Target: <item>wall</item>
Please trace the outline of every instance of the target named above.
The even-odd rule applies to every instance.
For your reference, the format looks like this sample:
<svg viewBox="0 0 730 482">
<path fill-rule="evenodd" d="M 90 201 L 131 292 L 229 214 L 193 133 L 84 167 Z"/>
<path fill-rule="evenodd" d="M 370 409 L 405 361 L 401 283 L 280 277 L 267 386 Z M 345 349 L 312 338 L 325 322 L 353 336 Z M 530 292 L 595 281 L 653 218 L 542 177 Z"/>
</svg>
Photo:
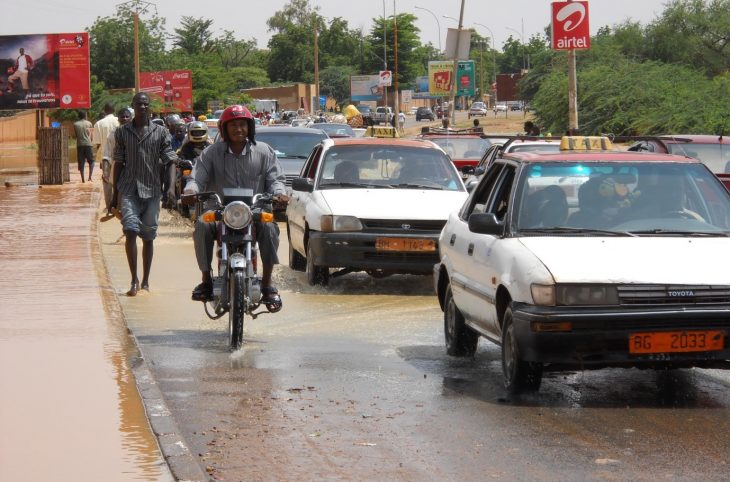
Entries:
<svg viewBox="0 0 730 482">
<path fill-rule="evenodd" d="M 249 95 L 255 99 L 275 99 L 279 101 L 279 110 L 296 110 L 300 108 L 303 100 L 305 111 L 312 112 L 310 104 L 315 91 L 315 84 L 298 84 L 274 87 L 267 87 L 247 89 L 242 89 L 241 92 Z"/>
<path fill-rule="evenodd" d="M 8 117 L 0 117 L 0 143 L 7 144 L 28 144 L 35 143 L 37 138 L 37 131 L 36 127 L 37 123 L 38 113 L 43 111 L 30 110 Z M 45 126 L 51 125 L 43 114 L 42 118 Z"/>
</svg>

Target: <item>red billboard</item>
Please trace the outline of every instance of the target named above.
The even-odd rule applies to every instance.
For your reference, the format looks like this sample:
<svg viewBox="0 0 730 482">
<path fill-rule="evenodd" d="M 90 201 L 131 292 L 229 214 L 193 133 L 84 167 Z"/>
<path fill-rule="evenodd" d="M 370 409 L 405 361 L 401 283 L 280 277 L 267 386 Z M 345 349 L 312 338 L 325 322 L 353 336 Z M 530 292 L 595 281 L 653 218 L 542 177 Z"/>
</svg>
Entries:
<svg viewBox="0 0 730 482">
<path fill-rule="evenodd" d="M 90 73 L 88 33 L 62 33 L 56 34 L 12 35 L 0 36 L 0 110 L 61 108 L 62 109 L 87 109 L 91 107 L 90 88 Z"/>
<path fill-rule="evenodd" d="M 586 49 L 590 48 L 589 14 L 588 1 L 574 1 L 570 2 L 553 2 L 551 5 L 552 10 L 551 21 L 551 29 L 552 35 L 551 42 L 553 50 L 565 50 Z"/>
<path fill-rule="evenodd" d="M 163 104 L 162 112 L 193 112 L 192 93 L 192 72 L 188 70 L 177 70 L 173 71 L 140 72 L 140 90 L 147 93 L 152 97 L 157 97 L 159 101 Z"/>
</svg>

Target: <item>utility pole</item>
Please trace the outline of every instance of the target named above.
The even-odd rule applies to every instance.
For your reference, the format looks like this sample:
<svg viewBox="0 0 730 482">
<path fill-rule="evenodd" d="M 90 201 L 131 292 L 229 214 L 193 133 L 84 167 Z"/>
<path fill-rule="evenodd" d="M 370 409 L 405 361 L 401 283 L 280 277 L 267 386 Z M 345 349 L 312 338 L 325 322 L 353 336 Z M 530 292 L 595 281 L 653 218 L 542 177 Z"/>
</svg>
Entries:
<svg viewBox="0 0 730 482">
<path fill-rule="evenodd" d="M 398 72 L 398 46 L 397 27 L 397 23 L 396 0 L 393 0 L 394 6 L 394 40 L 393 44 L 394 56 L 394 71 L 393 75 L 394 83 L 394 102 L 393 115 L 397 117 L 399 110 L 399 95 Z"/>
<path fill-rule="evenodd" d="M 133 11 L 133 24 L 134 46 L 134 71 L 135 93 L 139 92 L 140 87 L 139 84 L 140 60 L 139 55 L 139 13 L 146 13 L 149 8 L 152 6 L 157 14 L 156 5 L 150 2 L 139 0 L 131 0 L 118 5 L 121 6 L 129 6 Z"/>
<path fill-rule="evenodd" d="M 384 56 L 383 54 L 384 70 L 386 71 L 388 70 L 387 65 L 387 25 L 385 0 L 383 0 L 383 42 Z M 383 101 L 383 105 L 387 107 L 388 105 L 388 98 L 387 94 L 388 88 L 387 86 L 383 86 L 384 97 Z"/>
<path fill-rule="evenodd" d="M 463 23 L 465 0 L 461 0 L 460 15 L 458 25 L 458 34 L 456 40 L 456 48 L 453 61 L 452 84 L 451 83 L 450 102 L 449 107 L 451 114 L 451 124 L 452 126 L 456 123 L 455 116 L 455 101 L 457 86 L 457 77 L 459 57 L 460 43 L 461 34 Z"/>
<path fill-rule="evenodd" d="M 319 107 L 320 100 L 319 83 L 318 58 L 318 37 L 317 18 L 315 14 L 313 17 L 314 41 L 314 72 L 315 92 L 315 96 L 317 104 L 317 107 Z M 312 106 L 312 113 L 314 113 L 314 106 Z"/>
</svg>

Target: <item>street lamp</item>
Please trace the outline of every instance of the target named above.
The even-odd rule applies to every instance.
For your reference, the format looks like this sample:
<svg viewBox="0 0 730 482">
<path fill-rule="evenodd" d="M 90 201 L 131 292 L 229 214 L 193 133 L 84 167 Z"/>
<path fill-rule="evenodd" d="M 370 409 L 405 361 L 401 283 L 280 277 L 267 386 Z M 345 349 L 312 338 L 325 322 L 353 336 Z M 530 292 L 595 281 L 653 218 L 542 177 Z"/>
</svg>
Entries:
<svg viewBox="0 0 730 482">
<path fill-rule="evenodd" d="M 440 33 L 440 24 L 437 16 L 430 10 L 426 8 L 415 6 L 414 8 L 427 11 L 428 12 L 434 17 L 437 23 L 438 32 L 439 48 L 439 52 L 442 52 L 441 40 Z"/>
<path fill-rule="evenodd" d="M 524 21 L 522 18 L 521 31 L 517 31 L 516 29 L 509 27 L 505 27 L 506 29 L 514 32 L 520 35 L 520 40 L 523 52 L 523 70 L 527 69 L 528 67 L 526 61 L 526 48 L 524 40 Z"/>
<path fill-rule="evenodd" d="M 486 29 L 490 34 L 492 43 L 493 65 L 493 82 L 496 81 L 497 70 L 496 67 L 496 51 L 494 41 L 494 35 L 491 30 L 490 28 L 485 25 L 478 23 L 474 23 L 474 25 L 480 26 Z"/>
</svg>

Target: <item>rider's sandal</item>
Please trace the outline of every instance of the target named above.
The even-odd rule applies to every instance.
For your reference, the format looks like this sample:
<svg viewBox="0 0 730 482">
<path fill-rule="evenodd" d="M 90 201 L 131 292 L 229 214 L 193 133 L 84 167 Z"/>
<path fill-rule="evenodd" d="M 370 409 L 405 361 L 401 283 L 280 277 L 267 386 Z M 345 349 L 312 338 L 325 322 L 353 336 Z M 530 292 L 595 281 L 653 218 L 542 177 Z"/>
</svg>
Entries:
<svg viewBox="0 0 730 482">
<path fill-rule="evenodd" d="M 191 297 L 193 301 L 200 301 L 204 302 L 212 299 L 212 294 L 213 288 L 212 283 L 201 283 L 195 287 L 192 293 L 192 297 Z"/>
<path fill-rule="evenodd" d="M 283 304 L 278 292 L 277 288 L 273 287 L 262 287 L 262 303 L 266 306 L 268 311 L 272 312 L 276 312 L 281 310 Z"/>
</svg>

